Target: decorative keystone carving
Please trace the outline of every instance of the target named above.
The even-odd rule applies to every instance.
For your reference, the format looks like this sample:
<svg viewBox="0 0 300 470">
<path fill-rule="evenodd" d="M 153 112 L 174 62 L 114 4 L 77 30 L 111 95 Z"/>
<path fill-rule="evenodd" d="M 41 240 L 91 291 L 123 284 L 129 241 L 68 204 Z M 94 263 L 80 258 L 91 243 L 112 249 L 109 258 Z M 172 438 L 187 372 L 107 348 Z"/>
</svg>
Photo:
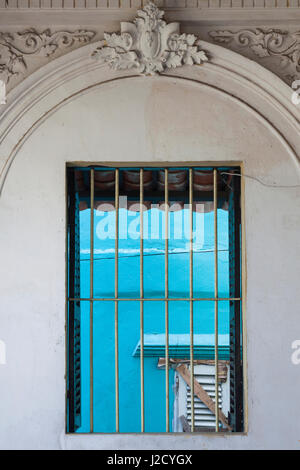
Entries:
<svg viewBox="0 0 300 470">
<path fill-rule="evenodd" d="M 225 44 L 235 43 L 239 47 L 249 47 L 255 55 L 262 59 L 269 57 L 275 57 L 279 59 L 284 78 L 289 81 L 299 78 L 300 68 L 300 32 L 291 33 L 275 29 L 263 30 L 258 28 L 254 30 L 242 30 L 237 32 L 225 31 L 213 31 L 208 34 L 212 37 L 214 41 Z"/>
<path fill-rule="evenodd" d="M 27 61 L 27 57 L 31 56 L 48 58 L 60 49 L 68 48 L 77 43 L 86 43 L 92 40 L 96 33 L 89 31 L 82 30 L 71 32 L 66 31 L 53 33 L 48 29 L 41 33 L 38 32 L 34 29 L 30 29 L 20 33 L 0 33 L 0 78 L 7 84 L 13 75 L 24 74 L 28 66 Z"/>
<path fill-rule="evenodd" d="M 164 16 L 164 11 L 158 9 L 154 4 L 150 2 L 141 10 L 137 11 L 137 16 L 133 23 L 125 22 L 121 22 L 121 30 L 120 34 L 104 34 L 105 39 L 99 48 L 97 48 L 93 54 L 94 57 L 107 63 L 112 68 L 116 70 L 135 69 L 139 74 L 152 75 L 161 72 L 169 68 L 173 68 L 188 64 L 186 65 L 200 64 L 208 60 L 205 52 L 199 48 L 199 42 L 196 36 L 192 34 L 180 34 L 180 26 L 178 22 L 168 24 L 162 19 Z"/>
</svg>

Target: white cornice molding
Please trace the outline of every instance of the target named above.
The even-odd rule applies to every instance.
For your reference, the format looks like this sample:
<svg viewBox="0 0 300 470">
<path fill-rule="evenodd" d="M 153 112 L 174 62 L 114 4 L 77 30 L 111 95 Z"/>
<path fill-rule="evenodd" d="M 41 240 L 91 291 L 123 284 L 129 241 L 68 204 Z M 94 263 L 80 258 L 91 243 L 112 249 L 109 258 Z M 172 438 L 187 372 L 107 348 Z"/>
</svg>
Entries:
<svg viewBox="0 0 300 470">
<path fill-rule="evenodd" d="M 55 9 L 72 10 L 92 10 L 131 9 L 141 9 L 144 5 L 143 0 L 0 0 L 0 10 L 28 10 L 47 9 L 51 10 Z M 300 0 L 156 0 L 156 5 L 165 9 L 211 9 L 215 10 L 230 9 L 253 10 L 257 9 L 272 10 L 276 9 L 287 10 L 300 7 Z"/>
<path fill-rule="evenodd" d="M 136 2 L 132 8 L 127 7 L 121 8 L 117 6 L 108 8 L 101 7 L 97 8 L 58 8 L 54 6 L 58 3 L 53 2 L 54 8 L 20 8 L 16 9 L 8 8 L 0 8 L 0 27 L 7 27 L 16 25 L 21 26 L 62 26 L 60 25 L 69 26 L 79 25 L 90 26 L 99 26 L 122 21 L 132 21 L 136 14 L 137 9 L 141 8 L 141 2 Z M 155 1 L 156 5 L 164 8 L 167 21 L 179 21 L 186 24 L 213 25 L 224 24 L 245 26 L 249 25 L 262 24 L 266 25 L 270 24 L 274 26 L 278 24 L 300 25 L 300 6 L 290 7 L 267 8 L 257 7 L 231 7 L 230 0 L 227 7 L 224 6 L 220 8 L 203 6 L 199 7 L 171 7 L 167 1 L 167 6 L 162 5 L 163 2 Z M 232 4 L 236 6 L 236 2 L 232 0 Z M 247 5 L 246 0 L 243 0 L 244 5 Z"/>
<path fill-rule="evenodd" d="M 289 84 L 300 77 L 300 42 L 299 38 L 300 8 L 230 8 L 231 2 L 227 8 L 166 8 L 166 20 L 171 23 L 162 34 L 164 45 L 156 56 L 159 63 L 150 65 L 150 61 L 145 61 L 145 39 L 141 50 L 140 46 L 124 47 L 121 53 L 114 40 L 121 37 L 112 32 L 118 31 L 121 23 L 121 32 L 127 34 L 133 32 L 135 26 L 132 22 L 138 13 L 136 8 L 119 8 L 117 2 L 114 8 L 83 9 L 77 8 L 67 10 L 65 1 L 65 8 L 58 10 L 43 10 L 39 8 L 26 8 L 26 3 L 17 3 L 25 7 L 14 10 L 8 8 L 0 10 L 0 79 L 6 83 L 8 92 L 28 76 L 52 60 L 80 47 L 88 42 L 96 43 L 105 37 L 110 43 L 110 52 L 114 51 L 114 61 L 105 43 L 101 41 L 96 56 L 106 55 L 106 62 L 119 68 L 118 61 L 123 60 L 123 67 L 127 68 L 133 66 L 136 72 L 149 73 L 160 72 L 164 69 L 188 63 L 199 63 L 207 58 L 196 39 L 196 35 L 209 42 L 219 41 L 225 47 L 233 50 L 257 62 L 272 71 Z M 293 22 L 276 24 L 275 18 L 279 16 L 293 18 L 296 26 L 291 26 Z M 171 47 L 168 41 L 171 33 L 177 35 L 176 44 Z M 12 23 L 3 25 L 3 15 L 12 15 Z M 269 27 L 266 21 L 261 21 L 264 16 L 273 19 Z M 176 23 L 176 33 L 167 29 Z M 242 16 L 247 19 L 247 26 L 243 26 Z M 179 35 L 179 22 L 183 34 Z M 52 0 L 52 5 L 57 7 L 57 2 Z M 260 17 L 260 23 L 253 20 Z M 238 38 L 248 38 L 244 42 Z M 232 5 L 238 4 L 232 0 Z M 112 33 L 105 36 L 105 32 Z M 34 0 L 29 4 L 34 5 Z M 268 12 L 273 14 L 266 16 Z"/>
</svg>

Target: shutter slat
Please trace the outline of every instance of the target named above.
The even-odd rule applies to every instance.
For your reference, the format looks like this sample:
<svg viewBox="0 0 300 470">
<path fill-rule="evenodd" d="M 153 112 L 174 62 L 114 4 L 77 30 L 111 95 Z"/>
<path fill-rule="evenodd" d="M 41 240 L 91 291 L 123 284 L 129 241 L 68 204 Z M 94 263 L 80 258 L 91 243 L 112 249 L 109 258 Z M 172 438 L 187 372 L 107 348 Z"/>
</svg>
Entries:
<svg viewBox="0 0 300 470">
<path fill-rule="evenodd" d="M 194 422 L 197 427 L 215 428 L 215 416 L 207 407 L 198 397 L 194 397 Z M 209 373 L 207 374 L 194 374 L 195 378 L 213 400 L 215 401 L 215 377 L 214 373 Z M 186 417 L 190 426 L 192 421 L 191 417 L 192 415 L 191 404 L 191 394 L 190 387 L 186 384 Z M 220 411 L 222 408 L 222 387 L 220 383 L 218 391 L 219 405 Z"/>
<path fill-rule="evenodd" d="M 234 431 L 239 432 L 243 430 L 243 404 L 242 381 L 241 337 L 240 339 L 241 331 L 240 301 L 231 301 L 230 304 L 230 423 Z M 233 176 L 231 184 L 231 189 L 229 197 L 228 220 L 229 248 L 229 289 L 230 297 L 240 298 L 241 294 L 241 221 L 240 196 L 240 177 Z"/>
<path fill-rule="evenodd" d="M 69 363 L 68 378 L 68 432 L 75 432 L 81 425 L 81 307 L 80 302 L 70 302 L 68 316 L 68 349 L 69 353 L 68 358 Z M 74 169 L 68 169 L 68 224 L 69 254 L 69 296 L 72 298 L 80 298 L 80 232 L 79 209 L 79 199 L 76 187 L 76 174 Z"/>
</svg>

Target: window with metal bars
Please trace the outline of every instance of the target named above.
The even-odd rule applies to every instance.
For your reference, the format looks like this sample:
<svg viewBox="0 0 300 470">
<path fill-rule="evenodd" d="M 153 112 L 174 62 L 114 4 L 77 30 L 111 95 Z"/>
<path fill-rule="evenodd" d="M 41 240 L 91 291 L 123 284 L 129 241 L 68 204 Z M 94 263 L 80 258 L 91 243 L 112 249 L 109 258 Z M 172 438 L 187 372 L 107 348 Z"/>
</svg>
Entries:
<svg viewBox="0 0 300 470">
<path fill-rule="evenodd" d="M 92 165 L 83 167 L 67 166 L 67 250 L 68 254 L 67 333 L 67 431 L 71 433 L 154 432 L 240 432 L 244 431 L 243 402 L 241 239 L 240 167 L 152 167 L 105 167 Z"/>
</svg>

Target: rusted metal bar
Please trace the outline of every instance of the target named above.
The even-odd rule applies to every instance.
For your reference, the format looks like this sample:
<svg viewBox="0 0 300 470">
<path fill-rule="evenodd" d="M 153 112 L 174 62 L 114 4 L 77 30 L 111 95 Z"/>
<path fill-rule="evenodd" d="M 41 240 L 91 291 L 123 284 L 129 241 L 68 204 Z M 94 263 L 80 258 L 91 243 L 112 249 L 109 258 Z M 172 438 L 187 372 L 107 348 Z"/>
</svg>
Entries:
<svg viewBox="0 0 300 470">
<path fill-rule="evenodd" d="M 241 298 L 213 298 L 199 298 L 195 297 L 191 298 L 187 297 L 188 298 L 168 298 L 166 299 L 165 297 L 159 298 L 145 298 L 141 299 L 140 297 L 138 298 L 124 298 L 120 297 L 116 298 L 114 297 L 110 297 L 112 298 L 68 298 L 68 301 L 111 301 L 115 302 L 116 300 L 121 301 L 144 301 L 142 302 L 149 301 L 157 301 L 162 302 L 166 300 L 171 301 L 185 301 L 185 302 L 190 300 L 195 301 L 211 301 L 215 302 L 216 300 L 221 301 L 240 301 L 243 299 Z"/>
<path fill-rule="evenodd" d="M 94 170 L 92 169 L 90 173 L 90 207 L 91 211 L 90 222 L 90 300 L 90 363 L 90 431 L 92 434 L 94 430 L 93 407 L 94 398 L 93 395 L 93 307 L 94 287 Z"/>
<path fill-rule="evenodd" d="M 218 215 L 217 217 L 218 202 L 217 197 L 218 199 L 217 177 L 218 177 L 217 169 L 214 169 L 213 175 L 214 177 L 214 229 L 215 265 L 215 294 L 215 332 L 215 405 L 216 427 L 216 432 L 219 432 L 219 408 L 218 385 Z"/>
<path fill-rule="evenodd" d="M 116 418 L 116 432 L 119 432 L 119 348 L 118 325 L 118 278 L 119 240 L 119 169 L 116 169 L 115 172 L 115 396 Z"/>
<path fill-rule="evenodd" d="M 166 432 L 170 432 L 169 404 L 169 302 L 168 298 L 169 294 L 169 258 L 168 254 L 169 248 L 169 199 L 168 174 L 168 169 L 165 169 L 165 329 L 166 343 L 165 356 L 167 365 L 165 379 L 166 377 Z"/>
<path fill-rule="evenodd" d="M 144 294 L 144 260 L 143 256 L 144 246 L 143 242 L 144 232 L 144 228 L 143 217 L 144 213 L 143 209 L 144 201 L 144 173 L 142 168 L 140 171 L 140 300 L 141 298 L 140 307 L 140 343 L 141 347 L 140 360 L 141 399 L 141 432 L 144 433 L 145 431 L 145 418 L 144 395 L 144 300 L 143 302 Z"/>
<path fill-rule="evenodd" d="M 193 169 L 189 168 L 189 200 L 190 222 L 190 253 L 189 271 L 190 293 L 190 351 L 190 363 L 191 385 L 191 432 L 194 432 L 195 427 L 194 406 L 194 340 L 194 330 L 193 307 L 193 249 Z"/>
</svg>

